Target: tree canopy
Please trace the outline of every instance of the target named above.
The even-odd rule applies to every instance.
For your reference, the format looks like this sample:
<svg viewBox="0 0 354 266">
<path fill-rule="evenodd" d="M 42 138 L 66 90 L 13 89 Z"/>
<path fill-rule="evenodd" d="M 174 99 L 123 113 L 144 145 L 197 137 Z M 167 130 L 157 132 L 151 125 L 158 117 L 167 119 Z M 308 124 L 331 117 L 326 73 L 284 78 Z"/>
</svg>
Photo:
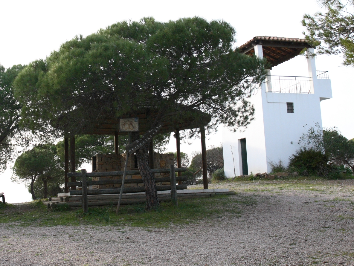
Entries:
<svg viewBox="0 0 354 266">
<path fill-rule="evenodd" d="M 24 67 L 20 65 L 16 65 L 10 68 L 6 69 L 0 64 L 0 129 L 0 170 L 4 170 L 6 168 L 8 160 L 10 159 L 13 151 L 13 146 L 11 142 L 11 138 L 18 132 L 21 105 L 16 101 L 14 97 L 13 86 L 13 82 L 18 74 Z"/>
<path fill-rule="evenodd" d="M 43 192 L 38 194 L 45 196 L 43 197 L 48 197 L 48 184 L 53 183 L 58 187 L 63 181 L 63 170 L 60 166 L 59 158 L 56 153 L 56 146 L 49 144 L 41 144 L 43 145 L 38 145 L 27 151 L 21 154 L 16 160 L 13 169 L 14 174 L 13 179 L 25 182 L 29 182 L 29 190 L 32 195 L 32 199 L 37 199 L 38 192 L 36 196 L 34 184 L 37 183 L 37 191 L 39 186 Z"/>
<path fill-rule="evenodd" d="M 306 35 L 306 39 L 310 41 L 315 46 L 319 45 L 317 49 L 318 53 L 323 54 L 337 54 L 342 53 L 344 56 L 344 64 L 349 65 L 354 65 L 354 1 L 352 0 L 347 1 L 339 0 L 322 0 L 320 1 L 325 12 L 319 12 L 312 16 L 308 14 L 304 15 L 302 23 L 307 29 Z"/>
<path fill-rule="evenodd" d="M 209 174 L 209 178 L 210 176 L 210 179 L 215 171 L 224 167 L 223 151 L 223 147 L 213 147 L 215 148 L 208 149 L 206 152 L 206 160 L 207 170 Z M 196 174 L 197 175 L 200 171 L 202 168 L 202 154 L 200 153 L 196 153 L 192 159 L 190 167 Z"/>
<path fill-rule="evenodd" d="M 245 99 L 251 95 L 254 84 L 260 83 L 264 77 L 263 61 L 236 52 L 232 49 L 235 31 L 228 23 L 215 21 L 208 22 L 200 18 L 191 18 L 165 23 L 160 23 L 151 18 L 146 18 L 138 22 L 124 22 L 118 23 L 85 38 L 81 36 L 63 44 L 59 50 L 52 53 L 47 59 L 33 62 L 16 78 L 16 96 L 22 105 L 23 121 L 32 128 L 45 127 L 61 124 L 68 131 L 78 131 L 99 122 L 103 117 L 112 116 L 118 117 L 145 107 L 158 110 L 159 118 L 180 119 L 189 111 L 197 109 L 213 116 L 212 126 L 222 123 L 232 126 L 245 126 L 252 120 L 253 108 Z M 185 108 L 181 111 L 181 106 Z"/>
</svg>

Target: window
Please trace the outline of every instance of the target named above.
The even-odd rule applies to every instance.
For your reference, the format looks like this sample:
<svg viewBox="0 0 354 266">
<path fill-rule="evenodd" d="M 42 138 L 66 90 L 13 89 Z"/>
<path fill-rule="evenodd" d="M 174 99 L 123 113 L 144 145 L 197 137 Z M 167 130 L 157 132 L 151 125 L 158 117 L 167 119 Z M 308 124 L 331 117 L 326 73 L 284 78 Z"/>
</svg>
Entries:
<svg viewBox="0 0 354 266">
<path fill-rule="evenodd" d="M 287 113 L 294 113 L 294 106 L 293 102 L 287 102 Z"/>
</svg>

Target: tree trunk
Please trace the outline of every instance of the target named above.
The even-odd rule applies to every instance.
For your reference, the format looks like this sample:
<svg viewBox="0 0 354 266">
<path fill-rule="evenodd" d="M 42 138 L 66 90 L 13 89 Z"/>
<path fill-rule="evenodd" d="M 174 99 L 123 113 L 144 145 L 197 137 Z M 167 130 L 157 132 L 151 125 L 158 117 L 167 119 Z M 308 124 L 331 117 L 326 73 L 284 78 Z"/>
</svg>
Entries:
<svg viewBox="0 0 354 266">
<path fill-rule="evenodd" d="M 159 203 L 157 195 L 157 191 L 155 182 L 154 175 L 150 170 L 151 170 L 149 164 L 148 148 L 148 144 L 146 144 L 136 152 L 137 160 L 138 164 L 138 168 L 144 182 L 146 198 L 146 209 L 148 210 L 157 208 L 159 205 Z"/>
<path fill-rule="evenodd" d="M 44 198 L 48 198 L 48 181 L 45 177 L 43 180 L 43 196 Z"/>
<path fill-rule="evenodd" d="M 36 200 L 36 197 L 34 191 L 34 183 L 35 179 L 32 178 L 31 181 L 30 187 L 30 191 L 32 196 L 32 200 Z"/>
</svg>

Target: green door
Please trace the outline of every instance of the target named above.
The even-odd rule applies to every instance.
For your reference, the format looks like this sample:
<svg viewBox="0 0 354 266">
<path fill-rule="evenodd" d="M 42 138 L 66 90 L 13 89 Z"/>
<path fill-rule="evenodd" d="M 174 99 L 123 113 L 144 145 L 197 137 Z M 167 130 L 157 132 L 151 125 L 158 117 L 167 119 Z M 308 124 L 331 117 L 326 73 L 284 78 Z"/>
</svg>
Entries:
<svg viewBox="0 0 354 266">
<path fill-rule="evenodd" d="M 248 169 L 247 156 L 246 143 L 246 139 L 244 138 L 242 139 L 240 139 L 241 148 L 241 152 L 242 168 L 242 175 L 248 175 Z"/>
</svg>

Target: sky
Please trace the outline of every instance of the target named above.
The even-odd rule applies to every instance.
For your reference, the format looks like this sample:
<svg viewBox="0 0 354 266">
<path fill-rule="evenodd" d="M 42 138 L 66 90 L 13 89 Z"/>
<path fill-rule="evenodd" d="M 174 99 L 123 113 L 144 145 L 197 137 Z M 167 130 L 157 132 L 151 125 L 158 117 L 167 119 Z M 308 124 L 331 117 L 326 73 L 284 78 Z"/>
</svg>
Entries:
<svg viewBox="0 0 354 266">
<path fill-rule="evenodd" d="M 239 46 L 256 36 L 271 36 L 295 38 L 303 38 L 302 32 L 306 29 L 300 24 L 304 13 L 313 14 L 321 10 L 316 0 L 299 0 L 295 1 L 273 0 L 264 1 L 260 0 L 249 1 L 231 0 L 207 1 L 195 0 L 165 1 L 151 0 L 122 1 L 104 0 L 97 1 L 87 0 L 49 0 L 0 0 L 0 64 L 7 68 L 17 64 L 25 65 L 37 59 L 44 59 L 54 51 L 59 49 L 62 44 L 78 35 L 86 36 L 117 22 L 128 20 L 137 21 L 144 17 L 153 17 L 158 21 L 164 22 L 181 18 L 198 16 L 208 20 L 223 20 L 233 26 L 236 30 L 236 41 L 235 46 Z M 317 56 L 316 61 L 317 70 L 328 70 L 332 85 L 333 99 L 321 102 L 322 116 L 322 123 L 324 127 L 337 127 L 346 138 L 354 138 L 354 127 L 351 116 L 354 112 L 354 105 L 352 101 L 354 97 L 353 85 L 354 81 L 353 68 L 343 66 L 341 56 Z M 9 203 L 28 201 L 31 199 L 23 183 L 17 184 L 10 181 L 12 173 L 10 169 L 0 175 L 0 192 L 4 192 Z M 305 57 L 298 57 L 291 62 L 285 63 L 272 71 L 272 74 L 295 75 L 302 75 L 307 69 Z M 192 142 L 182 143 L 181 150 L 191 155 L 194 152 L 200 152 L 200 139 Z M 221 146 L 221 136 L 220 131 L 207 137 L 207 147 Z M 168 147 L 168 151 L 175 151 L 174 138 Z"/>
</svg>

